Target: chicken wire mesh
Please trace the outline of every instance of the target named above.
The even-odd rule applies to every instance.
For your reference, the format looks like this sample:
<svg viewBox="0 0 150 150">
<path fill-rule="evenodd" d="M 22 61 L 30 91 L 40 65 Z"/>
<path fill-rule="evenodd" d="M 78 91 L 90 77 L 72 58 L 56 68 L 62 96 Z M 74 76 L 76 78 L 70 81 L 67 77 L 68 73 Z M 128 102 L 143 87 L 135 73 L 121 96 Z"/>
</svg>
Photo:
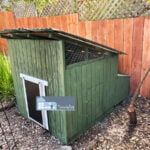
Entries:
<svg viewBox="0 0 150 150">
<path fill-rule="evenodd" d="M 83 61 L 90 60 L 90 59 L 94 59 L 102 57 L 104 54 L 104 52 L 102 51 L 95 50 L 90 48 L 86 48 L 82 46 L 76 45 L 69 43 L 65 43 L 65 57 L 66 65 L 68 65 L 76 63 Z"/>
</svg>

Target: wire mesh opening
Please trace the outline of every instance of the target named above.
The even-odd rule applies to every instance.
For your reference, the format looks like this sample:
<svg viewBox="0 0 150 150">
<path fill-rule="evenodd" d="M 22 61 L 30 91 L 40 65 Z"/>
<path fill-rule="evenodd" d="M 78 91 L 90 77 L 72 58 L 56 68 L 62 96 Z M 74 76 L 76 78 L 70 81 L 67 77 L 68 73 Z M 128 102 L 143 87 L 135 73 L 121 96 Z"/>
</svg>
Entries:
<svg viewBox="0 0 150 150">
<path fill-rule="evenodd" d="M 76 45 L 71 43 L 67 43 L 66 41 L 65 46 L 65 57 L 66 65 L 68 65 L 76 63 L 87 60 L 94 59 L 101 57 L 103 56 L 101 55 L 105 54 L 101 51 L 95 50 L 90 48 L 86 48 L 82 46 Z"/>
<path fill-rule="evenodd" d="M 98 58 L 102 56 L 103 56 L 104 52 L 99 51 L 92 49 L 88 49 L 88 60 Z"/>
</svg>

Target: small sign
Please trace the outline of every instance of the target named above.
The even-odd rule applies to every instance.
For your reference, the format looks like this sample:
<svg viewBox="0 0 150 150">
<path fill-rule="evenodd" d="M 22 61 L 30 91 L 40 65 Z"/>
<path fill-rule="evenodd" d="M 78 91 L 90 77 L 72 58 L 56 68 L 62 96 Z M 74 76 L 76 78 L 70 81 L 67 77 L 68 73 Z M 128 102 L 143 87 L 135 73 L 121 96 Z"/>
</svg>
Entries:
<svg viewBox="0 0 150 150">
<path fill-rule="evenodd" d="M 36 98 L 36 107 L 37 111 L 45 110 L 50 111 L 74 111 L 75 109 L 75 97 L 69 96 L 63 96 L 65 97 L 61 96 L 56 97 L 54 96 L 39 96 L 37 97 Z"/>
</svg>

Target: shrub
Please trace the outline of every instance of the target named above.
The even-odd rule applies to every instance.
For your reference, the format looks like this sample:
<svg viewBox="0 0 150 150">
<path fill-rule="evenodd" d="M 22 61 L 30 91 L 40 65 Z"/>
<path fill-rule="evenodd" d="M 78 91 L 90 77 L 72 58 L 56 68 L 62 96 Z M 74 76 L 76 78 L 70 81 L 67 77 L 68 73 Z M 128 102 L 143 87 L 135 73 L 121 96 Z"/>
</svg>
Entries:
<svg viewBox="0 0 150 150">
<path fill-rule="evenodd" d="M 10 100 L 10 97 L 14 96 L 14 89 L 12 75 L 10 67 L 10 64 L 9 57 L 0 53 L 0 99 L 3 100 L 1 99 L 6 100 Z"/>
</svg>

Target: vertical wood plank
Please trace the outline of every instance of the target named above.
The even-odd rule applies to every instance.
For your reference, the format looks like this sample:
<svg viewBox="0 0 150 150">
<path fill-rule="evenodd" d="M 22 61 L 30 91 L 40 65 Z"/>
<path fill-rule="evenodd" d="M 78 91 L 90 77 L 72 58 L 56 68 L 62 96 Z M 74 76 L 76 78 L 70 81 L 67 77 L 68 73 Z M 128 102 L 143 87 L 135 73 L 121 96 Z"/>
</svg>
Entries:
<svg viewBox="0 0 150 150">
<path fill-rule="evenodd" d="M 48 28 L 52 28 L 52 24 L 51 17 L 46 17 L 47 26 Z"/>
<path fill-rule="evenodd" d="M 98 29 L 97 31 L 98 27 L 98 22 L 97 21 L 92 21 L 91 23 L 92 25 L 91 29 L 92 27 L 92 40 L 96 42 L 98 41 L 97 35 L 98 36 L 97 34 L 99 33 L 97 33 Z"/>
<path fill-rule="evenodd" d="M 108 41 L 108 36 L 109 38 L 108 32 L 109 28 L 109 24 L 108 20 L 103 20 L 103 43 L 104 45 L 108 45 L 109 44 Z"/>
<path fill-rule="evenodd" d="M 22 18 L 23 26 L 23 28 L 28 28 L 28 25 L 27 18 Z"/>
<path fill-rule="evenodd" d="M 43 23 L 44 22 L 43 17 L 38 17 L 37 22 L 38 20 L 38 28 L 47 28 L 45 27 L 47 26 L 43 27 Z"/>
<path fill-rule="evenodd" d="M 8 49 L 7 45 L 7 41 L 4 39 L 0 38 L 0 52 L 8 54 L 7 53 L 7 49 Z M 5 25 L 6 23 L 5 24 L 6 20 L 4 13 L 5 14 L 4 12 L 0 12 L 0 30 L 2 30 L 6 29 Z"/>
<path fill-rule="evenodd" d="M 48 28 L 47 19 L 47 17 L 42 17 L 42 28 Z"/>
<path fill-rule="evenodd" d="M 92 29 L 91 31 L 92 27 L 91 24 L 92 26 L 91 21 L 86 21 L 85 24 L 86 36 L 84 37 L 90 40 L 92 39 Z"/>
<path fill-rule="evenodd" d="M 57 24 L 55 21 L 55 16 L 51 16 L 50 18 L 51 22 L 51 26 L 52 28 L 56 28 Z"/>
<path fill-rule="evenodd" d="M 65 70 L 65 94 L 66 96 L 70 96 L 71 94 L 71 81 L 70 70 Z M 66 112 L 67 114 L 67 120 L 68 132 L 68 136 L 67 134 L 68 138 L 71 137 L 71 136 L 73 132 L 73 125 L 72 121 L 73 117 L 72 119 L 72 113 L 70 112 Z"/>
<path fill-rule="evenodd" d="M 4 21 L 3 19 L 4 25 L 4 29 L 9 29 L 9 25 L 8 16 L 7 17 L 8 12 L 4 12 L 3 14 L 4 18 L 3 16 Z"/>
<path fill-rule="evenodd" d="M 104 29 L 106 25 L 106 21 L 97 21 L 98 23 L 98 28 L 97 35 L 98 33 L 97 38 L 98 42 L 105 45 L 106 43 L 106 41 Z"/>
<path fill-rule="evenodd" d="M 1 12 L 0 13 L 0 30 L 3 30 L 4 28 L 4 15 L 3 14 L 5 13 Z"/>
<path fill-rule="evenodd" d="M 7 12 L 7 16 L 6 20 L 8 23 L 9 29 L 14 29 L 16 26 L 15 21 L 15 17 L 13 12 Z"/>
<path fill-rule="evenodd" d="M 114 48 L 114 20 L 108 20 L 107 23 L 107 31 L 108 29 L 107 34 L 107 45 L 113 48 Z"/>
<path fill-rule="evenodd" d="M 85 22 L 81 21 L 80 21 L 78 25 L 78 33 L 80 37 L 85 37 L 86 35 Z"/>
<path fill-rule="evenodd" d="M 115 42 L 114 40 L 114 46 L 117 50 L 122 51 L 124 51 L 123 46 L 124 46 L 123 39 L 123 27 L 124 29 L 123 24 L 123 19 L 115 19 L 114 22 L 114 38 Z M 121 54 L 119 57 L 119 67 L 118 65 L 119 69 L 119 73 L 120 71 L 122 74 L 123 69 L 122 65 L 123 67 L 123 57 Z"/>
<path fill-rule="evenodd" d="M 132 60 L 132 64 L 131 71 L 132 69 L 131 75 L 132 73 L 131 80 L 131 92 L 132 94 L 135 90 L 141 78 L 141 74 L 142 60 L 143 44 L 143 29 L 144 23 L 144 19 L 143 17 L 141 18 L 135 18 L 133 22 L 133 42 L 132 57 L 133 55 Z"/>
<path fill-rule="evenodd" d="M 69 32 L 75 35 L 78 35 L 78 30 L 77 26 L 78 22 L 78 15 L 76 14 L 72 14 L 69 16 L 69 20 L 70 24 L 69 22 L 70 29 L 69 27 Z"/>
<path fill-rule="evenodd" d="M 133 19 L 131 18 L 129 19 L 124 19 L 124 51 L 127 55 L 122 56 L 124 57 L 123 62 L 123 73 L 130 75 L 131 75 L 131 71 L 132 55 L 132 45 L 133 39 L 132 41 L 133 33 Z"/>
<path fill-rule="evenodd" d="M 146 17 L 145 20 L 144 26 L 144 30 L 143 45 L 143 49 L 142 62 L 141 77 L 142 78 L 144 74 L 150 66 L 150 17 Z M 146 97 L 150 97 L 150 85 L 149 87 L 150 79 L 150 75 L 148 75 L 141 88 L 141 94 L 145 96 Z"/>
<path fill-rule="evenodd" d="M 72 24 L 72 15 L 70 14 L 66 16 L 68 17 L 67 18 L 68 30 L 69 33 L 73 33 Z"/>
<path fill-rule="evenodd" d="M 11 67 L 12 71 L 13 79 L 15 82 L 14 83 L 15 91 L 17 99 L 17 103 L 19 107 L 19 109 L 21 113 L 21 114 L 25 116 L 24 109 L 24 105 L 22 108 L 22 104 L 23 102 L 19 100 L 20 96 L 20 94 L 21 94 L 19 90 L 16 90 L 21 88 L 17 85 L 19 85 L 18 80 L 18 70 L 16 60 L 17 60 L 16 53 L 14 53 L 14 50 L 16 50 L 16 47 L 15 47 L 13 42 L 11 41 L 9 41 L 9 54 L 11 57 L 10 56 L 11 63 Z"/>
<path fill-rule="evenodd" d="M 60 22 L 61 20 L 60 21 L 60 16 L 55 16 L 54 19 L 54 26 L 55 28 L 60 30 L 61 26 Z"/>
<path fill-rule="evenodd" d="M 86 103 L 87 99 L 87 94 L 86 93 L 87 91 L 86 86 L 87 88 L 86 78 L 85 77 L 87 73 L 87 67 L 88 66 L 84 65 L 80 67 L 82 68 L 82 74 L 81 78 L 82 86 L 81 84 L 82 88 L 82 118 L 83 122 L 82 127 L 83 125 L 82 129 L 84 129 L 86 127 L 87 117 L 86 107 L 87 101 Z"/>
<path fill-rule="evenodd" d="M 61 16 L 60 20 L 61 30 L 67 32 L 68 32 L 68 26 L 67 19 L 67 15 L 62 15 L 64 16 Z"/>
</svg>

